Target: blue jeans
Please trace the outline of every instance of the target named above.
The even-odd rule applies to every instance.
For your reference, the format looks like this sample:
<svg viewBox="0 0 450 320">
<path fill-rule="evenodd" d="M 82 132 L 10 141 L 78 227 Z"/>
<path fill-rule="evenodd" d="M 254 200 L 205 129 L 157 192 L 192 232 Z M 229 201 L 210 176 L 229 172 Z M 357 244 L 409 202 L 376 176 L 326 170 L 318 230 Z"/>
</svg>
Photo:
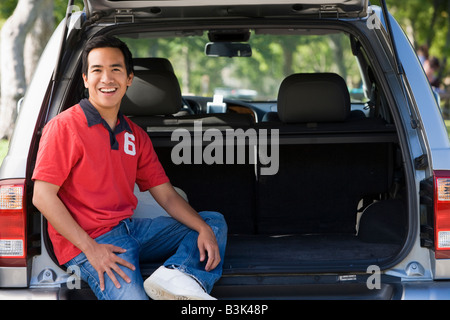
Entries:
<svg viewBox="0 0 450 320">
<path fill-rule="evenodd" d="M 114 245 L 126 249 L 126 252 L 118 255 L 132 264 L 137 268 L 133 271 L 120 265 L 119 266 L 131 279 L 131 283 L 126 283 L 117 273 L 116 276 L 122 288 L 117 289 L 109 277 L 105 273 L 105 291 L 100 290 L 97 271 L 91 265 L 83 252 L 65 264 L 67 266 L 78 266 L 82 280 L 88 283 L 98 299 L 105 300 L 137 300 L 148 299 L 143 287 L 143 280 L 139 266 L 140 261 L 144 262 L 157 261 L 165 261 L 163 266 L 177 268 L 196 279 L 208 293 L 212 290 L 213 285 L 221 276 L 227 236 L 227 226 L 222 214 L 214 212 L 200 212 L 201 216 L 214 232 L 217 240 L 221 257 L 221 262 L 215 269 L 208 272 L 204 270 L 207 261 L 201 262 L 197 243 L 198 233 L 169 217 L 159 217 L 152 219 L 125 219 L 109 232 L 95 239 L 98 243 Z"/>
</svg>

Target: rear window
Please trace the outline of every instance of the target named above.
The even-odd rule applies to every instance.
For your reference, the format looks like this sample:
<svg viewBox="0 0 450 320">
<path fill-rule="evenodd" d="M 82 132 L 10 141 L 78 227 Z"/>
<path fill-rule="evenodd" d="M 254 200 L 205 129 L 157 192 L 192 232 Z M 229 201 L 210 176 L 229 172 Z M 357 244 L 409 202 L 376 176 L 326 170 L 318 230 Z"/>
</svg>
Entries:
<svg viewBox="0 0 450 320">
<path fill-rule="evenodd" d="M 342 33 L 336 33 L 320 35 L 316 34 L 308 35 L 308 31 L 302 31 L 292 35 L 285 35 L 290 31 L 279 32 L 275 30 L 252 30 L 248 43 L 251 47 L 252 52 L 251 57 L 215 57 L 205 55 L 205 47 L 209 40 L 206 32 L 201 31 L 193 32 L 188 36 L 152 34 L 150 33 L 139 35 L 139 38 L 131 37 L 120 37 L 129 45 L 134 57 L 163 57 L 170 60 L 174 68 L 184 95 L 206 96 L 221 95 L 225 98 L 236 99 L 247 101 L 276 101 L 279 85 L 286 76 L 295 73 L 333 72 L 339 74 L 346 80 L 353 103 L 366 101 L 363 94 L 361 77 L 357 61 L 351 50 L 349 35 Z"/>
</svg>

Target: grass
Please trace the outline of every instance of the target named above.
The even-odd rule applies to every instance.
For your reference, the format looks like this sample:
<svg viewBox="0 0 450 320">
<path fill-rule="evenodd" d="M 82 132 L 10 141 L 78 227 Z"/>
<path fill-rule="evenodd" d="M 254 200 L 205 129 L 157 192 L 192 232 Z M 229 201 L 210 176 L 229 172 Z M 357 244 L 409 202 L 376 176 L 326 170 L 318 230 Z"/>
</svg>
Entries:
<svg viewBox="0 0 450 320">
<path fill-rule="evenodd" d="M 5 139 L 1 140 L 0 141 L 0 165 L 2 164 L 3 160 L 7 153 L 9 144 L 9 141 Z"/>
</svg>

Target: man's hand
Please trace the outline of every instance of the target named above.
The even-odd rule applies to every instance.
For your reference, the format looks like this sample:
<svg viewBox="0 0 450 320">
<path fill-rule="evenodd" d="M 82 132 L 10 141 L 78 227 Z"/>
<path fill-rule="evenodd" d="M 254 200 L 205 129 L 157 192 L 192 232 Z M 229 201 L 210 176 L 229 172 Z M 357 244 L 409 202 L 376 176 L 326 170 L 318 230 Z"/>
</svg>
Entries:
<svg viewBox="0 0 450 320">
<path fill-rule="evenodd" d="M 112 245 L 108 244 L 95 244 L 90 249 L 85 251 L 86 256 L 89 261 L 98 274 L 100 285 L 100 289 L 103 291 L 105 287 L 104 273 L 106 273 L 112 281 L 117 289 L 121 287 L 113 271 L 115 271 L 125 282 L 130 283 L 131 279 L 127 276 L 119 266 L 119 264 L 128 268 L 134 271 L 135 270 L 135 266 L 123 259 L 116 255 L 116 253 L 123 253 L 127 251 L 122 248 Z"/>
<path fill-rule="evenodd" d="M 220 263 L 221 259 L 217 242 L 215 235 L 210 227 L 204 229 L 206 230 L 200 232 L 198 238 L 198 246 L 200 254 L 200 261 L 204 262 L 207 254 L 208 259 L 205 268 L 206 271 L 210 271 L 216 268 L 219 263 Z"/>
</svg>

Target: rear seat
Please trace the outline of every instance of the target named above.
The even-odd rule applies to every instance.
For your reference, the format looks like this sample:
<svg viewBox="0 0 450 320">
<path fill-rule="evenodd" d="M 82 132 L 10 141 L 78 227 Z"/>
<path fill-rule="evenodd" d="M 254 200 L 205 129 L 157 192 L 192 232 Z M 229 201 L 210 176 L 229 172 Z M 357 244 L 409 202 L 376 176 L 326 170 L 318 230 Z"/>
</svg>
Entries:
<svg viewBox="0 0 450 320">
<path fill-rule="evenodd" d="M 365 134 L 369 140 L 369 133 L 374 133 L 378 137 L 374 141 L 378 139 L 382 133 L 386 133 L 386 139 L 395 140 L 394 127 L 388 124 L 382 118 L 368 118 L 362 115 L 360 111 L 351 111 L 350 97 L 347 86 L 343 78 L 333 73 L 316 73 L 312 74 L 294 74 L 287 77 L 280 86 L 278 100 L 278 112 L 269 112 L 263 118 L 262 122 L 258 124 L 258 128 L 276 128 L 280 130 L 280 134 L 325 134 L 331 133 L 336 137 L 345 137 L 341 134 L 352 133 Z M 309 135 L 303 135 L 303 140 Z M 305 143 L 315 142 L 306 140 Z"/>
<path fill-rule="evenodd" d="M 381 119 L 355 119 L 350 116 L 350 97 L 344 80 L 336 74 L 326 73 L 322 74 L 297 74 L 287 77 L 280 86 L 278 101 L 278 118 L 271 115 L 272 121 L 258 124 L 259 128 L 279 129 L 280 138 L 278 174 L 258 177 L 257 206 L 258 210 L 257 229 L 258 233 L 266 234 L 291 233 L 297 234 L 322 233 L 336 233 L 355 234 L 357 207 L 361 199 L 388 192 L 391 181 L 392 151 L 395 134 Z"/>
<path fill-rule="evenodd" d="M 181 90 L 171 70 L 153 72 L 150 67 L 135 71 L 137 80 L 127 93 L 127 98 L 123 100 L 122 111 L 149 132 L 158 155 L 172 183 L 186 193 L 190 203 L 197 211 L 212 210 L 221 212 L 226 218 L 230 234 L 281 234 L 336 233 L 355 234 L 357 207 L 361 199 L 388 192 L 391 183 L 393 150 L 396 136 L 392 128 L 380 119 L 357 119 L 350 117 L 350 100 L 345 81 L 335 74 L 301 74 L 288 77 L 282 84 L 279 92 L 278 113 L 272 121 L 255 124 L 240 117 L 234 119 L 235 114 L 175 115 L 181 108 Z M 192 129 L 195 120 L 202 120 L 204 129 L 213 127 L 223 130 L 230 127 L 237 128 L 274 129 L 278 129 L 280 138 L 279 153 L 279 172 L 275 175 L 256 175 L 261 171 L 252 164 L 187 164 L 175 165 L 171 158 L 171 151 L 175 143 L 171 141 L 171 132 L 178 128 Z M 153 84 L 149 81 L 165 75 L 166 79 Z"/>
<path fill-rule="evenodd" d="M 180 86 L 170 61 L 164 58 L 134 58 L 135 67 L 133 85 L 129 87 L 122 101 L 121 107 L 121 111 L 148 132 L 161 132 L 168 131 L 170 132 L 179 127 L 193 129 L 195 121 L 202 120 L 204 128 L 217 127 L 222 128 L 249 127 L 253 125 L 254 121 L 250 115 L 244 114 L 221 113 L 213 114 L 193 114 L 188 109 L 183 106 Z"/>
<path fill-rule="evenodd" d="M 279 90 L 278 103 L 278 112 L 281 122 L 286 123 L 314 123 L 337 122 L 343 122 L 349 117 L 350 111 L 350 96 L 345 81 L 339 75 L 332 73 L 315 73 L 311 74 L 294 74 L 286 78 L 282 83 Z"/>
</svg>

